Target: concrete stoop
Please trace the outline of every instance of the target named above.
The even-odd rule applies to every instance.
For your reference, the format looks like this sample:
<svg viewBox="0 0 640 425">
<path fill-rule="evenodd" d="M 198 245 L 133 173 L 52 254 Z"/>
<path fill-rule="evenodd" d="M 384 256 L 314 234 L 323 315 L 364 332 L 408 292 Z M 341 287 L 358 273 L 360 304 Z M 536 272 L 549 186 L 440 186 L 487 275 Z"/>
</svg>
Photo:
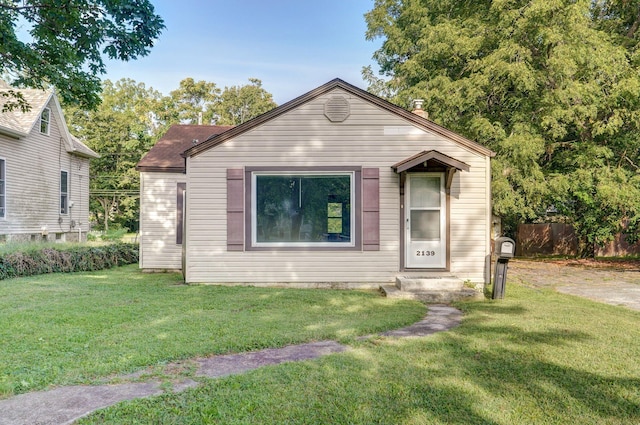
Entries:
<svg viewBox="0 0 640 425">
<path fill-rule="evenodd" d="M 472 298 L 479 298 L 484 297 L 482 293 L 474 289 L 465 287 L 462 280 L 454 276 L 420 277 L 397 276 L 396 281 L 396 286 L 384 285 L 379 288 L 386 297 L 393 298 L 408 299 L 412 299 L 430 303 L 447 303 Z"/>
</svg>

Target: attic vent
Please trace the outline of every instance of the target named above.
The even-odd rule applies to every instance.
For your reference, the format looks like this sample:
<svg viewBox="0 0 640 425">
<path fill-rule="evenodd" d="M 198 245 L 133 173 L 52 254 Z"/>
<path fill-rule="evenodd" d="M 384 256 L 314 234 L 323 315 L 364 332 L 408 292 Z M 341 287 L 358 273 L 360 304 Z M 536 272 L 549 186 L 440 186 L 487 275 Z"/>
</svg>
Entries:
<svg viewBox="0 0 640 425">
<path fill-rule="evenodd" d="M 344 97 L 340 96 L 334 96 L 328 100 L 325 104 L 324 111 L 325 116 L 332 122 L 341 122 L 345 121 L 350 114 L 350 105 L 348 101 Z"/>
</svg>

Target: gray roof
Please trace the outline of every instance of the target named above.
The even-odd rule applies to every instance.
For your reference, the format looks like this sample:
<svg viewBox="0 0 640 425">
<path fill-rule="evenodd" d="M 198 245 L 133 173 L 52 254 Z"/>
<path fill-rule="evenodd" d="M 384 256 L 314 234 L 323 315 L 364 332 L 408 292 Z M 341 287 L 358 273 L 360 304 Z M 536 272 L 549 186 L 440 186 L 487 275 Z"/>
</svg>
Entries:
<svg viewBox="0 0 640 425">
<path fill-rule="evenodd" d="M 26 137 L 30 133 L 34 126 L 38 124 L 42 111 L 50 102 L 53 99 L 55 106 L 51 108 L 53 113 L 57 115 L 62 134 L 67 140 L 67 151 L 70 153 L 90 158 L 97 158 L 99 155 L 69 133 L 59 104 L 53 90 L 24 89 L 14 88 L 1 79 L 0 82 L 0 92 L 5 92 L 11 90 L 21 93 L 25 101 L 30 105 L 31 109 L 26 112 L 22 112 L 19 108 L 5 112 L 1 112 L 1 110 L 7 101 L 6 97 L 0 97 L 0 128 L 0 133 L 5 133 L 18 138 Z"/>
<path fill-rule="evenodd" d="M 39 118 L 42 111 L 53 94 L 53 91 L 49 91 L 32 89 L 20 89 L 12 88 L 5 83 L 0 88 L 2 92 L 12 89 L 17 92 L 21 93 L 25 100 L 31 107 L 30 111 L 24 112 L 18 109 L 0 113 L 0 126 L 26 135 L 30 132 L 33 126 Z M 0 96 L 0 109 L 7 102 L 7 98 Z"/>
</svg>

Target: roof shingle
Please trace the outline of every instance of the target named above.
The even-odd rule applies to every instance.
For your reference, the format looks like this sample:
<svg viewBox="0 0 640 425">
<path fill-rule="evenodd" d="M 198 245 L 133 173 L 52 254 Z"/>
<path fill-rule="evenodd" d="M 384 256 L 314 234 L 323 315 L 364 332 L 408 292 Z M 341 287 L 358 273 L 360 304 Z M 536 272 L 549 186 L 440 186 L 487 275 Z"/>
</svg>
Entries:
<svg viewBox="0 0 640 425">
<path fill-rule="evenodd" d="M 232 126 L 200 125 L 173 125 L 168 130 L 158 141 L 146 155 L 140 160 L 136 166 L 137 171 L 170 172 L 185 172 L 185 160 L 181 155 L 184 151 L 198 143 L 202 142 L 215 135 L 220 134 L 234 127 Z"/>
</svg>

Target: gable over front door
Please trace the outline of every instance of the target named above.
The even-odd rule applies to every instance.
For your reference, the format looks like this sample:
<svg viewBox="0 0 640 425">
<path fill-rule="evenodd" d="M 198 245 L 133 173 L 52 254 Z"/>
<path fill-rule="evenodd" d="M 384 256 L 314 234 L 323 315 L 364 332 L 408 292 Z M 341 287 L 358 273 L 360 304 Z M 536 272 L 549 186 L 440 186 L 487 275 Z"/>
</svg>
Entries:
<svg viewBox="0 0 640 425">
<path fill-rule="evenodd" d="M 401 235 L 402 263 L 401 269 L 449 269 L 449 251 L 448 247 L 449 233 L 449 205 L 448 198 L 454 173 L 458 171 L 469 171 L 469 165 L 436 151 L 423 151 L 392 166 L 400 176 L 402 234 Z"/>
</svg>

